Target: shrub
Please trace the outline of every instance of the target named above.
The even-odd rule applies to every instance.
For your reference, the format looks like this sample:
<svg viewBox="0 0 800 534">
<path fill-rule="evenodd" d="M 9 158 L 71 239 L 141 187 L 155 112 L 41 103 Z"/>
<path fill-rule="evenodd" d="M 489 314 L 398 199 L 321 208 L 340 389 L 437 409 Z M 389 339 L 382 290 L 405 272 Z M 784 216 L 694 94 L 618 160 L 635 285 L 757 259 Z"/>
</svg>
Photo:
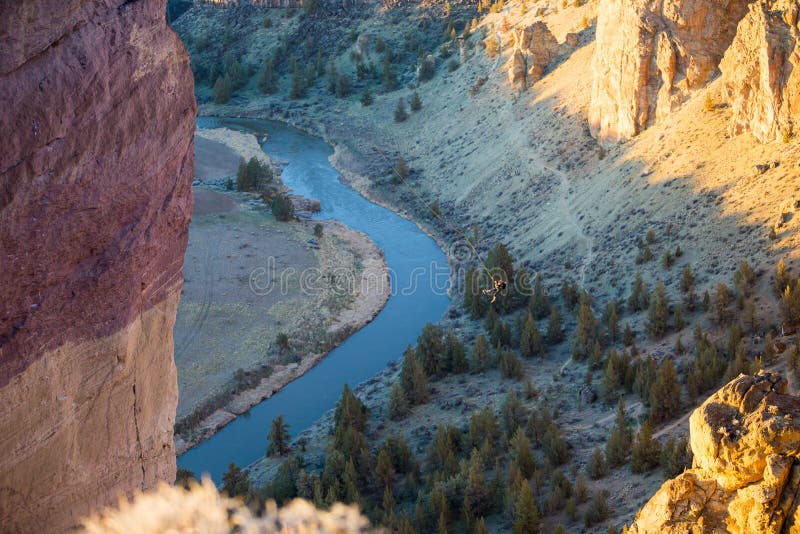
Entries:
<svg viewBox="0 0 800 534">
<path fill-rule="evenodd" d="M 460 65 L 459 61 L 455 59 L 451 59 L 447 64 L 448 72 L 453 72 L 457 70 L 460 66 Z"/>
<path fill-rule="evenodd" d="M 272 199 L 271 210 L 276 219 L 279 221 L 285 222 L 291 220 L 294 216 L 294 208 L 291 199 L 283 193 L 279 193 Z"/>
<path fill-rule="evenodd" d="M 393 169 L 394 175 L 394 183 L 403 183 L 409 175 L 409 169 L 403 157 L 401 155 L 398 159 L 396 164 Z"/>
<path fill-rule="evenodd" d="M 360 99 L 361 102 L 363 106 L 367 107 L 371 105 L 374 101 L 374 99 L 368 87 L 365 87 Z"/>
<path fill-rule="evenodd" d="M 410 102 L 410 109 L 415 112 L 420 110 L 422 107 L 422 101 L 420 95 L 415 91 L 412 95 Z"/>
<path fill-rule="evenodd" d="M 404 99 L 402 97 L 398 99 L 398 103 L 394 113 L 394 121 L 397 123 L 401 123 L 408 119 L 408 113 L 406 112 Z"/>
<path fill-rule="evenodd" d="M 214 84 L 213 93 L 214 102 L 218 104 L 223 104 L 228 102 L 232 95 L 233 89 L 233 85 L 229 77 L 226 75 L 218 78 Z"/>
<path fill-rule="evenodd" d="M 493 34 L 484 41 L 486 54 L 491 58 L 495 58 L 499 51 L 499 42 L 495 34 Z"/>
<path fill-rule="evenodd" d="M 323 227 L 320 223 L 316 223 L 314 226 L 314 235 L 318 238 L 322 238 L 323 236 Z"/>
<path fill-rule="evenodd" d="M 346 75 L 343 74 L 338 76 L 336 83 L 336 87 L 335 92 L 337 98 L 344 98 L 350 95 L 350 78 Z"/>
<path fill-rule="evenodd" d="M 430 81 L 435 75 L 435 61 L 431 59 L 426 57 L 421 62 L 418 72 L 418 78 L 420 82 Z"/>
</svg>

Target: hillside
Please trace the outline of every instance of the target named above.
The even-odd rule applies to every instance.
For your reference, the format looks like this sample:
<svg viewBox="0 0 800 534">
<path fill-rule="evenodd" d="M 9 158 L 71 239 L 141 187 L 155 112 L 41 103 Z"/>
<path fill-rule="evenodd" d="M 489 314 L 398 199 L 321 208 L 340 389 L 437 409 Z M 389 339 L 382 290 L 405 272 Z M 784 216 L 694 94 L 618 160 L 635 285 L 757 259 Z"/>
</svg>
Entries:
<svg viewBox="0 0 800 534">
<path fill-rule="evenodd" d="M 793 71 L 797 5 L 793 2 L 698 2 L 665 4 L 657 14 L 643 1 L 563 2 L 343 4 L 305 13 L 241 6 L 224 9 L 194 7 L 174 23 L 192 55 L 201 113 L 276 118 L 322 135 L 337 149 L 332 161 L 354 188 L 415 218 L 444 244 L 454 270 L 454 305 L 437 329 L 426 331 L 412 355 L 356 391 L 370 412 L 366 422 L 347 426 L 331 414 L 297 442 L 307 466 L 271 458 L 250 470 L 259 494 L 282 498 L 297 493 L 320 504 L 340 499 L 362 503 L 372 520 L 419 531 L 472 529 L 482 515 L 492 533 L 541 522 L 542 531 L 621 528 L 664 480 L 688 466 L 684 450 L 661 462 L 626 457 L 633 435 L 652 423 L 661 446 L 688 431 L 688 412 L 728 377 L 797 361 L 793 337 L 782 337 L 781 323 L 795 319 L 791 289 L 782 307 L 778 297 L 797 268 L 796 200 L 798 143 L 791 129 L 797 91 Z M 489 312 L 463 284 L 469 267 L 500 266 L 504 277 L 516 282 L 523 267 L 529 281 L 540 275 L 549 303 L 511 293 Z M 332 425 L 351 437 L 352 454 L 333 460 L 327 435 Z M 561 314 L 566 340 L 535 343 L 534 329 L 545 338 L 553 307 Z M 402 434 L 416 460 L 400 468 L 393 434 Z M 466 498 L 479 480 L 492 490 L 480 505 Z M 390 456 L 393 476 L 372 475 L 384 450 Z M 408 414 L 388 416 L 401 395 L 413 406 Z M 391 169 L 402 157 L 411 171 L 401 184 Z M 608 444 L 615 432 L 625 451 L 619 459 Z M 419 396 L 416 365 L 431 383 Z M 409 118 L 397 123 L 394 116 L 401 97 Z M 781 258 L 789 272 L 776 282 L 774 274 Z M 613 464 L 607 475 L 598 470 L 598 457 Z M 614 406 L 622 395 L 625 417 L 617 418 Z M 452 363 L 463 346 L 467 366 Z M 239 86 L 227 102 L 219 90 Z M 219 81 L 211 69 L 230 78 L 214 91 Z M 340 451 L 343 437 L 336 433 L 331 444 Z M 503 243 L 510 254 L 512 270 L 498 245 Z M 486 351 L 489 370 L 475 360 Z M 422 109 L 409 109 L 415 91 Z M 488 405 L 497 415 L 491 417 L 477 412 Z M 636 291 L 637 274 L 648 290 Z M 632 442 L 649 444 L 647 432 Z M 628 325 L 635 339 L 622 335 Z"/>
</svg>

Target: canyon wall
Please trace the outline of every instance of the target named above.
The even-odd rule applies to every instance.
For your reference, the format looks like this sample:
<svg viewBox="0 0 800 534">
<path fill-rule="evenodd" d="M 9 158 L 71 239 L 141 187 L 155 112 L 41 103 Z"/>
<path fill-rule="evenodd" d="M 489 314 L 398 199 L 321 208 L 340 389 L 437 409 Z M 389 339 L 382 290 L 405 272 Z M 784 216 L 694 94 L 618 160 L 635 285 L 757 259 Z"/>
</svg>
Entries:
<svg viewBox="0 0 800 534">
<path fill-rule="evenodd" d="M 747 12 L 749 0 L 667 0 L 655 3 L 642 0 L 610 0 L 600 4 L 597 22 L 595 51 L 592 64 L 593 82 L 589 118 L 590 131 L 601 141 L 612 142 L 632 137 L 661 117 L 671 112 L 690 96 L 692 90 L 699 88 L 717 74 L 720 61 L 733 40 L 739 22 Z"/>
<path fill-rule="evenodd" d="M 777 373 L 762 372 L 755 376 L 740 375 L 705 401 L 690 417 L 690 443 L 694 456 L 693 467 L 672 480 L 668 480 L 639 512 L 628 533 L 677 533 L 700 532 L 761 533 L 797 532 L 800 527 L 800 406 L 800 398 L 786 394 L 786 380 Z"/>
<path fill-rule="evenodd" d="M 165 0 L 0 1 L 0 129 L 4 137 L 0 149 L 0 451 L 0 523 L 4 532 L 58 532 L 75 525 L 88 511 L 115 501 L 119 493 L 151 488 L 160 480 L 171 481 L 176 473 L 172 431 L 177 400 L 172 331 L 182 280 L 182 265 L 192 205 L 194 104 L 193 81 L 185 48 L 165 23 Z"/>
<path fill-rule="evenodd" d="M 731 104 L 732 116 L 729 130 L 732 135 L 750 132 L 763 143 L 794 134 L 794 119 L 800 112 L 800 33 L 797 26 L 800 9 L 796 0 L 761 1 L 751 3 L 747 14 L 740 23 L 733 43 L 726 53 L 720 66 L 723 76 L 725 100 Z"/>
</svg>

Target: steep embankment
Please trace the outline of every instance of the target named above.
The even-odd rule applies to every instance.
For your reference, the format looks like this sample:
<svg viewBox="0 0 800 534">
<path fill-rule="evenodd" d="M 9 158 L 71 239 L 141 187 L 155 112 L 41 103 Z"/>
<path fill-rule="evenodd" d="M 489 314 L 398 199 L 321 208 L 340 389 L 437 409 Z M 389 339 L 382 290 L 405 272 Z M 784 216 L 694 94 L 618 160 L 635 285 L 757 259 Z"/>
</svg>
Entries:
<svg viewBox="0 0 800 534">
<path fill-rule="evenodd" d="M 5 134 L 0 154 L 0 364 L 0 521 L 5 532 L 57 532 L 75 524 L 87 511 L 115 501 L 119 493 L 151 488 L 160 480 L 171 481 L 176 473 L 172 436 L 177 397 L 172 331 L 182 280 L 181 270 L 192 203 L 194 96 L 188 57 L 178 38 L 164 23 L 164 0 L 73 1 L 63 2 L 3 2 L 0 6 L 0 129 Z"/>
</svg>

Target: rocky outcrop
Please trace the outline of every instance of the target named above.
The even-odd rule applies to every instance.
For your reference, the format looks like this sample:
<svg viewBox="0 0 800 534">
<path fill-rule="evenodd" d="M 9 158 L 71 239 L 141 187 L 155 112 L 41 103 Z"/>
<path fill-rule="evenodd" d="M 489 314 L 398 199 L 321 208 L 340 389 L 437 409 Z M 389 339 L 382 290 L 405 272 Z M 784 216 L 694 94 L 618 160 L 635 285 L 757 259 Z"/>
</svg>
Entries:
<svg viewBox="0 0 800 534">
<path fill-rule="evenodd" d="M 84 520 L 82 531 L 88 534 L 125 534 L 136 532 L 141 534 L 192 533 L 289 534 L 319 534 L 326 533 L 349 534 L 377 532 L 370 528 L 368 520 L 360 513 L 357 507 L 336 503 L 328 511 L 316 509 L 310 502 L 297 498 L 278 509 L 273 502 L 268 502 L 264 514 L 256 518 L 239 500 L 231 499 L 218 493 L 213 483 L 206 479 L 201 485 L 193 484 L 189 490 L 161 485 L 156 491 L 136 496 L 131 503 L 127 503 L 117 509 L 108 509 Z"/>
<path fill-rule="evenodd" d="M 667 115 L 688 98 L 693 90 L 702 86 L 717 73 L 720 61 L 733 40 L 739 22 L 746 13 L 749 0 L 667 0 L 655 3 L 642 0 L 611 0 L 600 4 L 597 22 L 595 51 L 592 64 L 593 78 L 589 123 L 592 134 L 603 142 L 613 142 L 632 137 L 661 117 Z"/>
<path fill-rule="evenodd" d="M 800 112 L 800 36 L 797 25 L 800 8 L 795 0 L 761 1 L 752 3 L 747 14 L 740 23 L 733 43 L 726 53 L 720 66 L 723 76 L 725 97 L 731 103 L 732 115 L 730 132 L 733 136 L 749 131 L 762 142 L 771 141 L 792 133 L 794 119 Z"/>
<path fill-rule="evenodd" d="M 174 479 L 175 465 L 172 431 L 177 400 L 172 331 L 182 280 L 182 265 L 192 204 L 193 138 L 195 107 L 188 56 L 176 35 L 165 25 L 165 0 L 33 0 L 0 3 L 0 131 L 4 133 L 0 151 L 0 440 L 0 520 L 3 532 L 58 532 L 76 524 L 88 511 L 116 500 L 119 493 L 153 487 L 158 481 Z"/>
<path fill-rule="evenodd" d="M 768 533 L 795 532 L 800 526 L 800 398 L 786 394 L 786 380 L 772 372 L 762 372 L 755 376 L 740 375 L 705 401 L 690 417 L 690 442 L 694 457 L 693 467 L 674 479 L 667 481 L 639 512 L 629 532 L 638 533 L 684 533 L 691 532 Z"/>
<path fill-rule="evenodd" d="M 527 27 L 514 30 L 512 52 L 511 58 L 506 67 L 510 82 L 516 89 L 525 89 L 528 84 L 533 84 L 541 78 L 546 68 L 558 53 L 559 46 L 557 41 L 545 23 L 540 20 Z"/>
</svg>

